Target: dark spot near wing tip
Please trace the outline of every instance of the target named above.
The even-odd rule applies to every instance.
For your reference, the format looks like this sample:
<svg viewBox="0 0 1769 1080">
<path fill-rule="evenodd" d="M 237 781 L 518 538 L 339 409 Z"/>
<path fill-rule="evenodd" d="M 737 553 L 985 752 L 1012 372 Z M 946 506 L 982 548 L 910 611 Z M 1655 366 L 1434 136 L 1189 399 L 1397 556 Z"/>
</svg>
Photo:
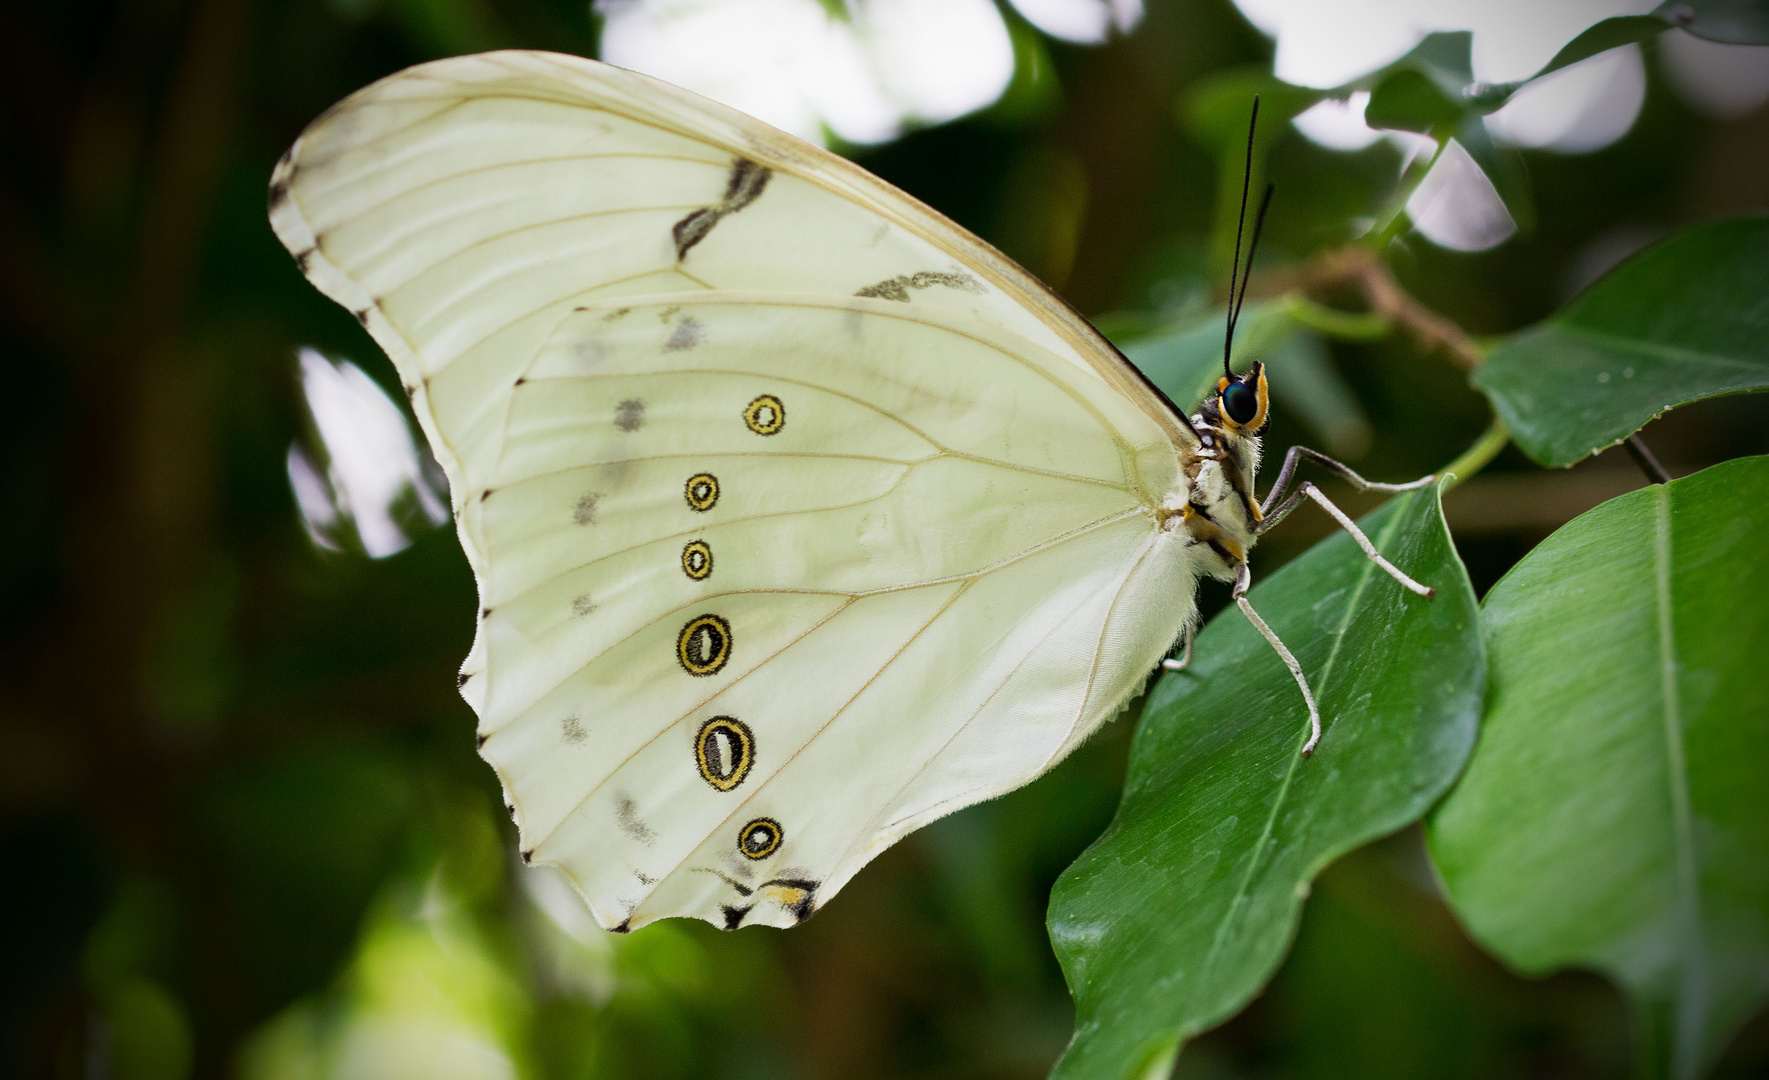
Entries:
<svg viewBox="0 0 1769 1080">
<path fill-rule="evenodd" d="M 316 253 L 316 248 L 310 248 L 296 254 L 295 258 L 299 267 L 304 273 L 308 271 L 312 259 Z"/>
<path fill-rule="evenodd" d="M 516 810 L 513 804 L 506 803 L 505 806 L 507 812 L 513 824 L 516 820 L 517 815 Z"/>
<path fill-rule="evenodd" d="M 528 381 L 526 376 L 518 376 L 513 385 L 519 386 L 523 385 Z"/>
<path fill-rule="evenodd" d="M 727 189 L 724 197 L 719 203 L 693 211 L 674 224 L 672 231 L 678 262 L 682 261 L 690 250 L 705 238 L 722 219 L 745 208 L 759 198 L 772 175 L 770 170 L 753 161 L 740 158 L 734 163 L 727 180 Z"/>
<path fill-rule="evenodd" d="M 908 275 L 901 275 L 857 290 L 854 296 L 905 302 L 910 301 L 910 291 L 926 289 L 937 285 L 973 293 L 981 293 L 985 290 L 980 282 L 968 274 L 952 272 L 923 271 Z"/>
<path fill-rule="evenodd" d="M 630 917 L 615 926 L 610 928 L 610 932 L 624 934 L 631 932 L 630 921 Z"/>
<path fill-rule="evenodd" d="M 494 490 L 489 488 L 482 491 L 480 498 L 481 502 L 487 501 Z"/>
<path fill-rule="evenodd" d="M 722 929 L 729 931 L 737 929 L 741 924 L 750 909 L 746 907 L 721 906 L 725 921 Z"/>
<path fill-rule="evenodd" d="M 472 674 L 466 673 L 459 673 L 457 676 L 457 689 L 464 687 L 466 683 L 470 680 Z"/>
<path fill-rule="evenodd" d="M 488 618 L 491 616 L 493 609 L 486 607 L 481 610 L 481 618 Z"/>
<path fill-rule="evenodd" d="M 415 399 L 415 395 L 417 392 L 417 387 L 407 384 L 403 388 L 409 399 Z"/>
<path fill-rule="evenodd" d="M 371 308 L 364 308 L 353 313 L 358 322 L 365 327 L 368 325 Z"/>
<path fill-rule="evenodd" d="M 489 736 L 485 734 L 476 734 L 476 749 L 483 748 L 488 739 Z"/>
<path fill-rule="evenodd" d="M 290 177 L 286 175 L 276 177 L 271 184 L 269 190 L 269 204 L 273 210 L 287 200 L 290 184 Z"/>
<path fill-rule="evenodd" d="M 588 310 L 587 306 L 578 306 L 573 309 L 575 313 L 576 312 L 583 312 Z"/>
<path fill-rule="evenodd" d="M 533 848 L 521 851 L 521 857 L 525 865 L 532 865 Z"/>
</svg>

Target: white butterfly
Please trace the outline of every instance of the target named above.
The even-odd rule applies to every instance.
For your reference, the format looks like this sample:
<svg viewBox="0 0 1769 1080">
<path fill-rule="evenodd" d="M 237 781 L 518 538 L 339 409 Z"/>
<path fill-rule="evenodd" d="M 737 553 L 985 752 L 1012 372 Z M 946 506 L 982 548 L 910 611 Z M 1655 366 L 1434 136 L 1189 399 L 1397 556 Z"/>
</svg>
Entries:
<svg viewBox="0 0 1769 1080">
<path fill-rule="evenodd" d="M 1053 766 L 1132 697 L 1194 619 L 1193 584 L 1201 573 L 1247 585 L 1245 557 L 1263 525 L 1252 491 L 1267 403 L 1264 370 L 1224 381 L 1196 418 L 1186 418 L 1064 302 L 971 234 L 846 161 L 670 85 L 583 58 L 502 51 L 416 66 L 349 97 L 310 126 L 275 169 L 270 220 L 310 280 L 354 313 L 392 357 L 451 488 L 458 532 L 478 581 L 482 612 L 459 688 L 479 716 L 480 753 L 500 775 L 527 860 L 559 865 L 605 927 L 623 931 L 669 915 L 788 927 L 808 916 L 884 848 L 930 820 L 1020 786 Z M 1302 684 L 1301 670 L 1246 606 Z"/>
</svg>

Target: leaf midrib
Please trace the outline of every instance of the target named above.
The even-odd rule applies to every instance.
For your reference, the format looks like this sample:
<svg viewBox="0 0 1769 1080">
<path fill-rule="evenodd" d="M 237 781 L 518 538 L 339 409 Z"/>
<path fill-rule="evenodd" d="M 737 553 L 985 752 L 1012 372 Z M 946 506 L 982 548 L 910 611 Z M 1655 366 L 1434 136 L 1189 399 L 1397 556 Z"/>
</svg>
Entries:
<svg viewBox="0 0 1769 1080">
<path fill-rule="evenodd" d="M 1226 937 L 1228 929 L 1243 908 L 1251 884 L 1258 871 L 1269 843 L 1275 831 L 1275 824 L 1286 802 L 1289 789 L 1302 760 L 1301 745 L 1299 741 L 1259 838 L 1254 847 L 1248 868 L 1214 933 L 1211 947 L 1202 966 L 1209 967 Z M 1376 569 L 1375 564 L 1366 559 L 1363 563 L 1360 576 L 1347 603 L 1344 617 L 1335 633 L 1332 647 L 1319 675 L 1320 697 L 1324 700 L 1328 681 L 1342 647 L 1346 632 Z M 1398 511 L 1383 530 L 1376 544 L 1379 551 L 1390 541 L 1404 519 L 1404 511 Z"/>
<path fill-rule="evenodd" d="M 1673 1077 L 1694 1077 L 1698 1070 L 1707 1002 L 1707 955 L 1702 923 L 1694 833 L 1677 677 L 1677 657 L 1672 591 L 1671 510 L 1669 484 L 1655 485 L 1654 570 L 1663 720 L 1676 866 L 1676 921 L 1683 944 L 1684 963 L 1676 1006 L 1675 1036 L 1671 1052 Z"/>
<path fill-rule="evenodd" d="M 1635 353 L 1666 360 L 1691 361 L 1737 369 L 1761 378 L 1769 364 L 1757 359 L 1743 359 L 1714 352 L 1677 346 L 1645 338 L 1628 336 L 1600 330 L 1572 322 L 1562 322 L 1555 328 L 1561 333 L 1618 351 Z"/>
</svg>

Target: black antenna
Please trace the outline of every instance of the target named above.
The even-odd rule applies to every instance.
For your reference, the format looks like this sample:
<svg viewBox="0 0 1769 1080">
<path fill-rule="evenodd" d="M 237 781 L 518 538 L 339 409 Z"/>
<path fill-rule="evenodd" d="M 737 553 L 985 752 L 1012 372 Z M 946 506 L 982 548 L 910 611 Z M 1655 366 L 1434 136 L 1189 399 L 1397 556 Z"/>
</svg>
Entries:
<svg viewBox="0 0 1769 1080">
<path fill-rule="evenodd" d="M 1237 225 L 1237 232 L 1229 293 L 1229 300 L 1223 359 L 1225 375 L 1230 378 L 1234 377 L 1230 363 L 1233 339 L 1244 300 L 1252 264 L 1275 185 L 1267 184 L 1256 217 L 1255 229 L 1248 250 L 1245 273 L 1241 269 L 1240 257 L 1247 205 L 1251 182 L 1251 172 L 1260 96 L 1255 94 L 1249 126 L 1241 205 Z"/>
<path fill-rule="evenodd" d="M 1239 296 L 1234 300 L 1232 322 L 1231 326 L 1237 326 L 1245 298 L 1251 267 L 1262 232 L 1264 220 L 1272 198 L 1275 186 L 1268 183 L 1262 197 L 1262 201 L 1257 215 L 1255 227 L 1249 247 L 1245 273 L 1241 276 Z"/>
</svg>

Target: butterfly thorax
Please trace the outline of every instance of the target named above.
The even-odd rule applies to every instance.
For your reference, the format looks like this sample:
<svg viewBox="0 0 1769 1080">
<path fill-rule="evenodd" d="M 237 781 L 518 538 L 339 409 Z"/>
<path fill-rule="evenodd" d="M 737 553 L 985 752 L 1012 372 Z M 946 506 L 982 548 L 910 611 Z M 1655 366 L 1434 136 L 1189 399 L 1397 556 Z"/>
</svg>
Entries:
<svg viewBox="0 0 1769 1080">
<path fill-rule="evenodd" d="M 1199 446 L 1182 451 L 1182 470 L 1189 483 L 1184 499 L 1165 527 L 1182 529 L 1199 557 L 1199 568 L 1220 580 L 1232 580 L 1257 540 L 1258 525 L 1262 516 L 1254 488 L 1261 452 L 1261 438 L 1268 419 L 1268 388 L 1262 365 L 1256 363 L 1244 377 L 1220 379 L 1216 390 L 1190 420 L 1199 437 Z M 1237 396 L 1237 392 L 1250 392 L 1246 400 L 1254 405 L 1250 415 Z"/>
</svg>

